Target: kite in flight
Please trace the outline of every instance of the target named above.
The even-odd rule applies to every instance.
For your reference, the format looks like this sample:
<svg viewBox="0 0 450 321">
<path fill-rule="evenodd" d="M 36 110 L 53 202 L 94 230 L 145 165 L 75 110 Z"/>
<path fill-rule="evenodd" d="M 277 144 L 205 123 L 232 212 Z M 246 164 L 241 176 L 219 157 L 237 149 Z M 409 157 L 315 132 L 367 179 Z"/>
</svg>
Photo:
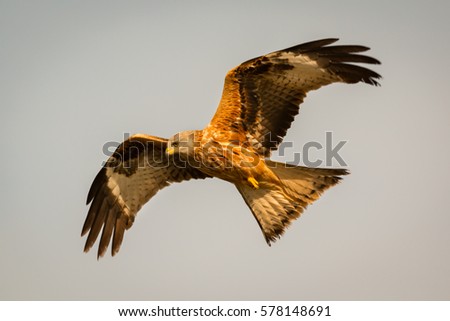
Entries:
<svg viewBox="0 0 450 321">
<path fill-rule="evenodd" d="M 380 64 L 378 60 L 360 53 L 370 49 L 360 45 L 331 45 L 339 39 L 323 39 L 302 44 L 249 60 L 229 71 L 226 76 L 221 100 L 213 118 L 204 129 L 180 132 L 169 139 L 141 134 L 131 136 L 118 147 L 94 179 L 87 198 L 87 204 L 91 203 L 82 231 L 82 236 L 88 233 L 84 251 L 89 251 L 102 231 L 98 249 L 98 258 L 104 255 L 112 239 L 111 251 L 113 256 L 119 251 L 125 231 L 131 227 L 139 210 L 160 190 L 174 182 L 215 177 L 233 183 L 244 199 L 257 221 L 268 244 L 280 237 L 293 220 L 299 217 L 305 208 L 319 198 L 322 192 L 339 182 L 341 176 L 347 174 L 346 169 L 323 169 L 289 165 L 275 162 L 269 159 L 272 150 L 276 150 L 299 111 L 299 107 L 308 92 L 336 82 L 351 83 L 361 82 L 377 86 L 381 76 L 372 70 L 351 63 Z"/>
</svg>

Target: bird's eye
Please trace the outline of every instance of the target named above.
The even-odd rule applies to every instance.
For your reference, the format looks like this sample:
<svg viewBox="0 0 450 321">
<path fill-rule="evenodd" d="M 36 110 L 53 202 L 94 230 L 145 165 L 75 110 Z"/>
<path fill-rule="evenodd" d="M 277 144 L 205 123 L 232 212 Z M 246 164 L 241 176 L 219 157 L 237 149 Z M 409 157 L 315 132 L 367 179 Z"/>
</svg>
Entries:
<svg viewBox="0 0 450 321">
<path fill-rule="evenodd" d="M 176 142 L 172 142 L 171 146 L 174 147 L 178 147 L 179 143 L 180 142 L 174 141 Z"/>
</svg>

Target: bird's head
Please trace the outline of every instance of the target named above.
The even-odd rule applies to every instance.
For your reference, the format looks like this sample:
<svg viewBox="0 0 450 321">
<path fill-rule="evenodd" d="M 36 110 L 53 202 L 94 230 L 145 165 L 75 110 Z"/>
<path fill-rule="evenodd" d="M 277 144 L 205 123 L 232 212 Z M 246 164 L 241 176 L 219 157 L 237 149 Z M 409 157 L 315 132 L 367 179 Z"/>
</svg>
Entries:
<svg viewBox="0 0 450 321">
<path fill-rule="evenodd" d="M 170 156 L 177 155 L 182 159 L 186 160 L 186 159 L 194 157 L 194 148 L 200 146 L 201 131 L 195 130 L 186 131 L 180 132 L 170 138 L 167 143 L 166 154 Z"/>
</svg>

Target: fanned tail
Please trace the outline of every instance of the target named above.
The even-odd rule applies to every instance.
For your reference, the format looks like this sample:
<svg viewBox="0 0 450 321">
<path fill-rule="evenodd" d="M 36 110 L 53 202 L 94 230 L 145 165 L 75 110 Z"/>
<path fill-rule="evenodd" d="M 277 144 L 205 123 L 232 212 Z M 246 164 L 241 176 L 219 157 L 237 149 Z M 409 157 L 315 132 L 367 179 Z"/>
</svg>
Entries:
<svg viewBox="0 0 450 321">
<path fill-rule="evenodd" d="M 300 166 L 288 165 L 266 160 L 266 164 L 276 175 L 280 179 L 281 185 L 267 184 L 255 189 L 245 184 L 236 184 L 237 188 L 250 208 L 260 227 L 266 240 L 269 245 L 282 235 L 291 222 L 300 216 L 306 207 L 318 199 L 325 190 L 335 185 L 341 180 L 341 176 L 349 174 L 346 169 L 332 169 L 310 168 Z"/>
</svg>

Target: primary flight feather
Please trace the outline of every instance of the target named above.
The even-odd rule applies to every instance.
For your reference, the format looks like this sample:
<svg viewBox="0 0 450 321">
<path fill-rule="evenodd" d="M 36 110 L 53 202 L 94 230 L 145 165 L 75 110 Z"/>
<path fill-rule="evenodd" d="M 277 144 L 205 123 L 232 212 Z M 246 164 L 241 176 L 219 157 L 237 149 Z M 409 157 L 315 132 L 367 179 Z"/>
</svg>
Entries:
<svg viewBox="0 0 450 321">
<path fill-rule="evenodd" d="M 353 63 L 379 64 L 379 60 L 360 54 L 370 48 L 357 45 L 331 45 L 339 39 L 325 39 L 302 44 L 249 60 L 229 71 L 226 76 L 222 97 L 217 110 L 211 121 L 204 129 L 181 132 L 169 139 L 140 134 L 131 136 L 119 146 L 97 175 L 88 193 L 87 204 L 91 203 L 82 231 L 82 235 L 88 234 L 84 251 L 89 251 L 101 232 L 97 257 L 103 257 L 112 239 L 112 256 L 119 251 L 125 231 L 131 227 L 138 211 L 161 189 L 174 182 L 215 177 L 228 181 L 234 184 L 246 202 L 258 223 L 268 244 L 276 240 L 291 222 L 300 215 L 307 206 L 319 198 L 322 192 L 340 181 L 341 176 L 347 174 L 346 169 L 322 169 L 282 164 L 269 160 L 271 151 L 276 150 L 291 125 L 307 92 L 335 82 L 352 83 L 361 82 L 378 86 L 379 73 Z"/>
</svg>

